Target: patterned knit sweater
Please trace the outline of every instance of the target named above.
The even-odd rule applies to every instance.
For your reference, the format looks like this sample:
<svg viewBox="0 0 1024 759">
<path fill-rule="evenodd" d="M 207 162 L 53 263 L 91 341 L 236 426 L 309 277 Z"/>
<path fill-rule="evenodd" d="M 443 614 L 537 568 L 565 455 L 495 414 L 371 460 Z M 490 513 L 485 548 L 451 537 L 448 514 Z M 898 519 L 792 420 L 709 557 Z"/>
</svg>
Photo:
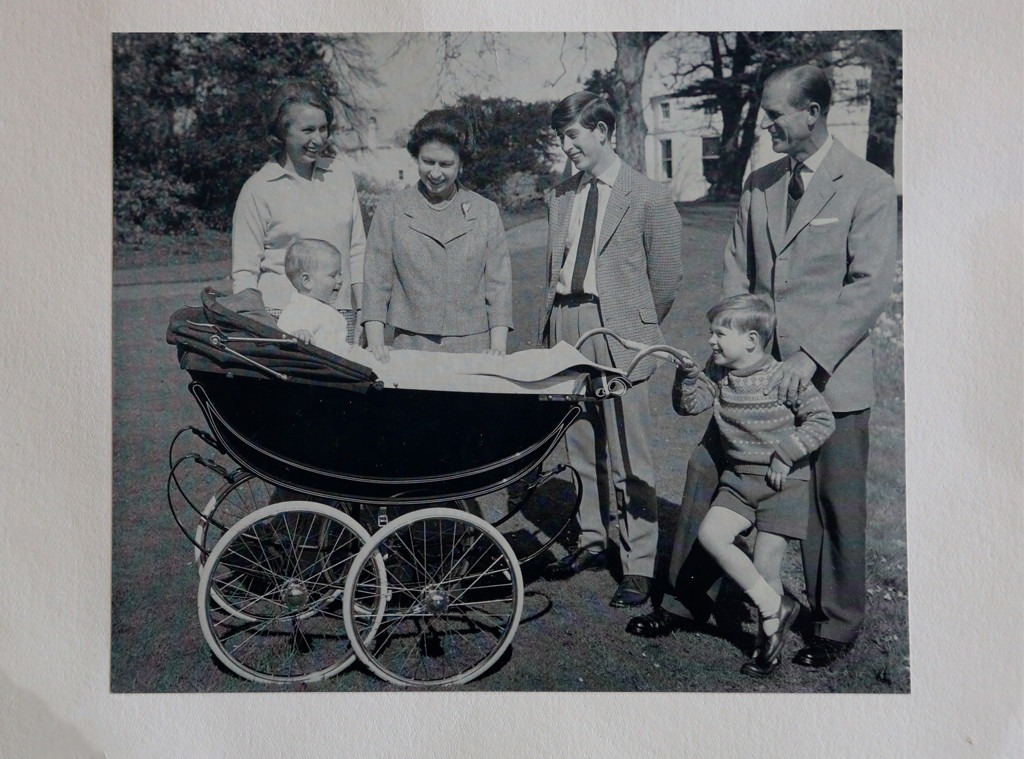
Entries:
<svg viewBox="0 0 1024 759">
<path fill-rule="evenodd" d="M 717 366 L 710 360 L 697 378 L 688 380 L 678 369 L 673 387 L 673 407 L 680 415 L 694 415 L 712 407 L 729 465 L 738 473 L 766 473 L 773 454 L 792 467 L 790 476 L 796 479 L 809 479 L 808 456 L 820 447 L 835 429 L 834 417 L 821 394 L 812 386 L 801 392 L 801 401 L 798 408 L 792 409 L 779 402 L 775 389 L 765 395 L 771 373 L 781 364 L 769 355 L 760 362 L 743 370 L 731 370 Z"/>
</svg>

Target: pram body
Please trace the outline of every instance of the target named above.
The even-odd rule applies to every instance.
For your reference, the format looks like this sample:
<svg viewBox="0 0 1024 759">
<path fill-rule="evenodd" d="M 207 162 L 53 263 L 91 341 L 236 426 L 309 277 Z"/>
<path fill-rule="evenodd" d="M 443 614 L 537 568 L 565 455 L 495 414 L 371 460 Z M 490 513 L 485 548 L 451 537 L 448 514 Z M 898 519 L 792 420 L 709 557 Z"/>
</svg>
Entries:
<svg viewBox="0 0 1024 759">
<path fill-rule="evenodd" d="M 480 675 L 508 648 L 522 612 L 523 586 L 518 558 L 494 525 L 465 510 L 465 500 L 525 481 L 525 499 L 539 483 L 568 467 L 543 472 L 540 466 L 586 403 L 629 389 L 622 372 L 582 362 L 554 380 L 509 383 L 509 391 L 478 393 L 389 386 L 373 369 L 302 344 L 278 330 L 260 304 L 206 290 L 200 306 L 175 312 L 167 331 L 210 431 L 191 430 L 239 467 L 230 471 L 195 453 L 176 457 L 172 441 L 168 496 L 175 519 L 195 545 L 201 569 L 198 601 L 201 626 L 210 647 L 225 665 L 248 679 L 279 684 L 328 678 L 358 658 L 379 676 L 402 685 L 461 683 Z M 203 508 L 181 487 L 181 467 L 197 463 L 222 471 L 226 484 Z M 181 498 L 200 515 L 194 539 L 179 515 Z"/>
</svg>

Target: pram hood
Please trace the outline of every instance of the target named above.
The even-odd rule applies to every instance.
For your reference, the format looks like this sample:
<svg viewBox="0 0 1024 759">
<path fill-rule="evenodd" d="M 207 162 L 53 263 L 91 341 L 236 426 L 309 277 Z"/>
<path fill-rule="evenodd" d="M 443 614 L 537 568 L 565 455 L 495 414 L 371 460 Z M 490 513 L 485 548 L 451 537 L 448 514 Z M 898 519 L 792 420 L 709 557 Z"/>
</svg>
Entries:
<svg viewBox="0 0 1024 759">
<path fill-rule="evenodd" d="M 208 287 L 201 292 L 201 305 L 178 309 L 171 317 L 166 336 L 167 342 L 177 347 L 179 364 L 184 370 L 234 374 L 242 376 L 267 376 L 271 371 L 295 380 L 347 384 L 352 389 L 364 389 L 378 381 L 372 369 L 311 345 L 305 345 L 280 330 L 264 306 L 261 294 L 254 288 L 229 296 Z"/>
</svg>

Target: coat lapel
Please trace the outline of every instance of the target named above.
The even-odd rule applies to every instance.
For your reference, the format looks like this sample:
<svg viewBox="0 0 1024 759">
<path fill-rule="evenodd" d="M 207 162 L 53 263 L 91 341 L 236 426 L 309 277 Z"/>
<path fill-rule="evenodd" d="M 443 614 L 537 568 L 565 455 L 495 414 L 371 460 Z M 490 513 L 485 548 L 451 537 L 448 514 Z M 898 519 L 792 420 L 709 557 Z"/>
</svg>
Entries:
<svg viewBox="0 0 1024 759">
<path fill-rule="evenodd" d="M 788 180 L 786 166 L 788 162 L 779 162 L 779 175 L 768 187 L 765 191 L 769 232 L 772 251 L 777 256 L 784 246 L 784 241 L 786 234 L 786 227 Z"/>
<path fill-rule="evenodd" d="M 780 254 L 794 239 L 822 210 L 834 196 L 836 192 L 836 182 L 843 176 L 845 163 L 844 148 L 835 141 L 808 185 L 807 190 L 796 209 L 785 235 L 783 243 L 779 250 Z"/>
<path fill-rule="evenodd" d="M 553 200 L 553 210 L 554 214 L 552 234 L 549 244 L 551 257 L 554 263 L 555 279 L 564 262 L 566 253 L 566 241 L 569 223 L 576 191 L 578 187 L 582 173 L 577 173 L 574 177 Z"/>
<path fill-rule="evenodd" d="M 443 246 L 466 234 L 472 229 L 474 221 L 477 217 L 478 210 L 466 194 L 460 189 L 452 203 L 461 209 L 461 213 L 454 214 L 437 212 L 428 207 L 426 200 L 418 192 L 409 194 L 401 209 L 407 218 L 410 229 L 429 237 Z"/>
<path fill-rule="evenodd" d="M 633 188 L 633 177 L 630 173 L 631 169 L 623 163 L 620 168 L 619 176 L 611 189 L 607 206 L 601 224 L 601 232 L 598 243 L 597 253 L 598 257 L 603 253 L 612 235 L 619 225 L 629 207 L 628 197 Z"/>
</svg>

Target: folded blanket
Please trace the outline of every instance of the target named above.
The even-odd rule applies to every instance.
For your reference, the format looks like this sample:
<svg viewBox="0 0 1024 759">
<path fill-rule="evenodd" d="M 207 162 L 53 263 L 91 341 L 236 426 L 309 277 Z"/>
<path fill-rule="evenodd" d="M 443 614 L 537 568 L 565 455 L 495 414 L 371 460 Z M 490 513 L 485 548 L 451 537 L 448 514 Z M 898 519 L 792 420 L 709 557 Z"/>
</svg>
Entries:
<svg viewBox="0 0 1024 759">
<path fill-rule="evenodd" d="M 617 369 L 592 363 L 568 343 L 561 342 L 553 348 L 527 350 L 502 356 L 482 354 L 460 354 L 403 350 L 391 350 L 389 363 L 379 363 L 369 351 L 355 347 L 344 357 L 348 360 L 369 367 L 387 387 L 489 393 L 536 393 L 573 394 L 579 391 L 584 377 L 594 373 L 608 377 L 621 377 L 623 373 Z"/>
</svg>

